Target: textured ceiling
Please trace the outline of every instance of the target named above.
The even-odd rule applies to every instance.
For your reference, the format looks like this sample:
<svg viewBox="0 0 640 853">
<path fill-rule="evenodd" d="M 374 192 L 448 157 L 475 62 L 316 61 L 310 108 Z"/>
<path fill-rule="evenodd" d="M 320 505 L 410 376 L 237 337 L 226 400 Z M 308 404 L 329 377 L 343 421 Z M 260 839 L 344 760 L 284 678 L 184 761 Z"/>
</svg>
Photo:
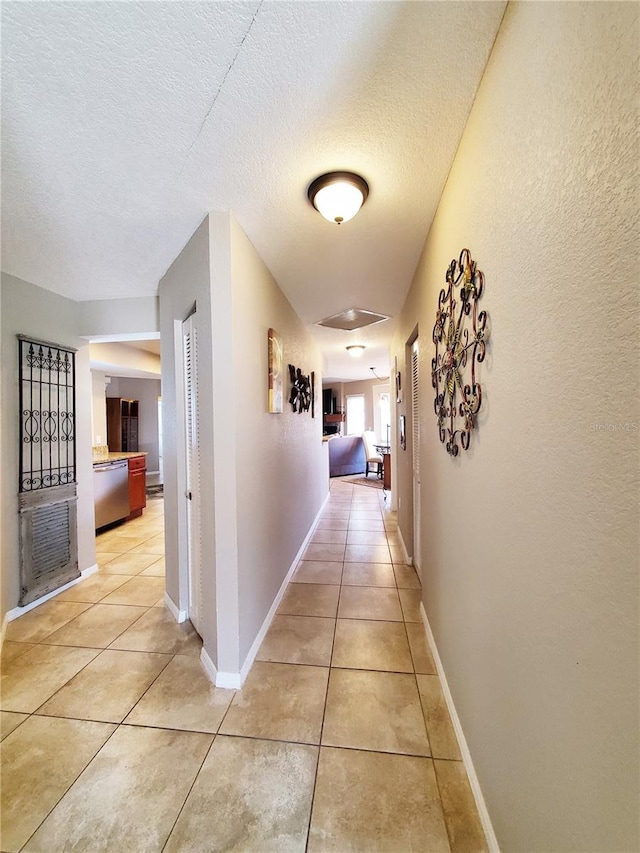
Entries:
<svg viewBox="0 0 640 853">
<path fill-rule="evenodd" d="M 307 325 L 354 305 L 393 316 L 402 305 L 504 10 L 505 2 L 261 2 L 151 3 L 39 3 L 5 2 L 2 6 L 2 269 L 76 300 L 149 295 L 208 210 L 231 210 Z M 386 366 L 386 345 L 394 324 L 393 319 L 360 333 L 313 331 L 325 352 L 327 377 L 347 379 Z M 361 172 L 372 191 L 359 216 L 340 228 L 324 221 L 306 200 L 306 187 L 316 175 L 334 168 Z M 357 342 L 369 347 L 360 364 L 344 355 L 344 346 Z"/>
</svg>

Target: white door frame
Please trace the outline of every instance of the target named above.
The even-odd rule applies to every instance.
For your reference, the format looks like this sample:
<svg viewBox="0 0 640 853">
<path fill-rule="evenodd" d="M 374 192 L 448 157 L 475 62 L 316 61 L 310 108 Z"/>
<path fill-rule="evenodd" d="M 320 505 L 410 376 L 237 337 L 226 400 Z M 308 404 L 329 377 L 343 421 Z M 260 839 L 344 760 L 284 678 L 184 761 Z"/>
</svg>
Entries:
<svg viewBox="0 0 640 853">
<path fill-rule="evenodd" d="M 182 324 L 181 354 L 183 377 L 184 447 L 185 489 L 183 493 L 186 507 L 187 578 L 188 582 L 187 607 L 189 618 L 198 633 L 202 633 L 201 619 L 203 594 L 202 589 L 201 528 L 200 463 L 199 443 L 197 329 L 196 315 L 194 310 Z"/>
</svg>

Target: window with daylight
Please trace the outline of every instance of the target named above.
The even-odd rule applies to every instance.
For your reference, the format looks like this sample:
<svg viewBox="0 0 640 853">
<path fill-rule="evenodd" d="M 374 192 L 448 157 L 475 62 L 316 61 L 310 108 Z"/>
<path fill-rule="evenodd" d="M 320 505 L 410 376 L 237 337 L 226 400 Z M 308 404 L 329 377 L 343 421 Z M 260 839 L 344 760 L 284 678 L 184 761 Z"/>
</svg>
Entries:
<svg viewBox="0 0 640 853">
<path fill-rule="evenodd" d="M 361 435 L 365 429 L 365 416 L 364 395 L 347 395 L 346 400 L 346 431 L 347 435 Z"/>
<path fill-rule="evenodd" d="M 378 394 L 378 401 L 380 417 L 379 419 L 380 427 L 378 437 L 380 441 L 387 445 L 391 444 L 390 443 L 391 415 L 390 400 L 390 394 L 386 392 Z"/>
</svg>

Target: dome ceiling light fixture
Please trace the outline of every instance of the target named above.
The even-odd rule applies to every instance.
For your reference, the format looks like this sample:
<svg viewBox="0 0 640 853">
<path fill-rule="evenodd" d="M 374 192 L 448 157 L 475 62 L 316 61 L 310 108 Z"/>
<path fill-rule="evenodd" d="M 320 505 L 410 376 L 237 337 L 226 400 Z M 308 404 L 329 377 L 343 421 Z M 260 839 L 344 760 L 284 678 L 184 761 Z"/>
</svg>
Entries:
<svg viewBox="0 0 640 853">
<path fill-rule="evenodd" d="M 354 173 L 343 171 L 337 171 L 324 174 L 316 178 L 310 185 L 307 192 L 309 201 L 327 221 L 335 223 L 339 225 L 352 219 L 358 212 L 368 197 L 369 187 L 365 179 Z"/>
<path fill-rule="evenodd" d="M 350 356 L 355 357 L 353 358 L 358 358 L 362 356 L 366 348 L 364 345 L 351 345 L 346 347 L 346 349 Z"/>
</svg>

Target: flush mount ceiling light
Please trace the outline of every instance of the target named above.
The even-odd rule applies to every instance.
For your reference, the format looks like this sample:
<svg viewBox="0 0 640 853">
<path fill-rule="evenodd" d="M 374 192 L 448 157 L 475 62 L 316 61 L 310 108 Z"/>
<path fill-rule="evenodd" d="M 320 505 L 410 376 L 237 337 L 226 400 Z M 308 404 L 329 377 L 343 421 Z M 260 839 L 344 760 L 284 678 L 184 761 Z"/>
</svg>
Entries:
<svg viewBox="0 0 640 853">
<path fill-rule="evenodd" d="M 358 358 L 362 356 L 365 350 L 365 345 L 351 345 L 346 347 L 347 352 L 354 358 Z"/>
<path fill-rule="evenodd" d="M 353 218 L 358 212 L 368 197 L 369 189 L 367 182 L 359 175 L 349 172 L 332 172 L 320 176 L 311 183 L 307 192 L 310 203 L 319 211 L 324 218 L 339 225 Z"/>
</svg>

